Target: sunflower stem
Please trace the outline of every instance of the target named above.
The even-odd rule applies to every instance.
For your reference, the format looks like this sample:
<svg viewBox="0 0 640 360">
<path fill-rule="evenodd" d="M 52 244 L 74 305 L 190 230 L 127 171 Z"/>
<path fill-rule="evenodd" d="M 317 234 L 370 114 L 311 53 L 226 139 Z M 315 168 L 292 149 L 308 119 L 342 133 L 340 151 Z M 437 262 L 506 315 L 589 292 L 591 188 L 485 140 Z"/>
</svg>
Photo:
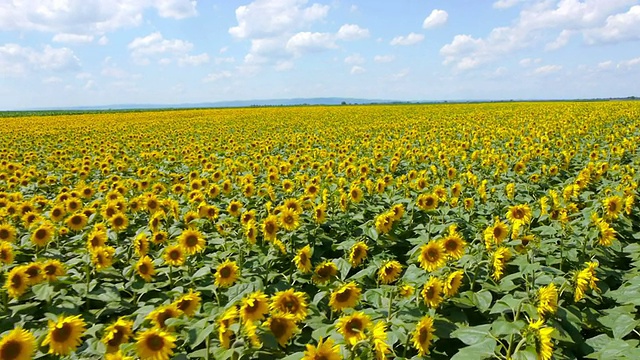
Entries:
<svg viewBox="0 0 640 360">
<path fill-rule="evenodd" d="M 168 275 L 169 283 L 170 287 L 173 288 L 172 270 L 172 266 L 170 264 L 169 269 Z"/>
<path fill-rule="evenodd" d="M 88 311 L 89 308 L 89 292 L 91 277 L 91 271 L 90 266 L 88 261 L 85 266 L 86 278 L 86 283 L 85 302 L 85 306 Z"/>
<path fill-rule="evenodd" d="M 389 322 L 391 318 L 392 310 L 392 306 L 395 295 L 395 292 L 391 291 L 390 292 L 389 302 L 388 309 L 387 322 Z"/>
</svg>

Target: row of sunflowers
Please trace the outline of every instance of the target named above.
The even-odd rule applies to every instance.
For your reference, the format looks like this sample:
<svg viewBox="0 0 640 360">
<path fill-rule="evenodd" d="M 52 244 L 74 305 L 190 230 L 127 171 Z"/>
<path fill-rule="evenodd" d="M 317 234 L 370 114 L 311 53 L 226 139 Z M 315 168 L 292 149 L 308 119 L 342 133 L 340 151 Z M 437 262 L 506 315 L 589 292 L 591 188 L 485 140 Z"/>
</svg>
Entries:
<svg viewBox="0 0 640 360">
<path fill-rule="evenodd" d="M 640 104 L 632 102 L 519 103 L 223 109 L 64 115 L 4 119 L 0 135 L 0 360 L 53 359 L 319 359 L 505 359 L 640 358 L 639 307 L 640 223 L 637 201 L 640 161 Z"/>
</svg>

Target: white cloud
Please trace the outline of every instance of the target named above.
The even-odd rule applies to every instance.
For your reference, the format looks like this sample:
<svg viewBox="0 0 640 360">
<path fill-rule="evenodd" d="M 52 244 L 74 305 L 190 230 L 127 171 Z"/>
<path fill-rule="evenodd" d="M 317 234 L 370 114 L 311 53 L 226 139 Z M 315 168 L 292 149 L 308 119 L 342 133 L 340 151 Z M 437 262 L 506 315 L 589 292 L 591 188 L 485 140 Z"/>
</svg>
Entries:
<svg viewBox="0 0 640 360">
<path fill-rule="evenodd" d="M 528 58 L 524 58 L 519 61 L 519 64 L 523 67 L 527 67 L 533 64 L 538 64 L 543 60 L 540 58 L 534 58 L 536 59 Z"/>
<path fill-rule="evenodd" d="M 122 28 L 138 26 L 142 23 L 144 12 L 148 9 L 155 9 L 160 17 L 179 19 L 195 15 L 196 0 L 61 0 L 57 1 L 47 0 L 31 0 L 27 1 L 0 1 L 0 20 L 3 30 L 36 31 L 85 35 L 99 35 Z"/>
<path fill-rule="evenodd" d="M 369 37 L 369 30 L 361 28 L 357 25 L 353 24 L 346 24 L 341 26 L 337 33 L 337 38 L 341 40 L 356 40 L 363 39 Z"/>
<path fill-rule="evenodd" d="M 196 66 L 204 64 L 209 62 L 210 59 L 208 54 L 206 53 L 201 53 L 203 54 L 195 55 L 185 55 L 178 59 L 178 64 L 181 66 Z"/>
<path fill-rule="evenodd" d="M 627 12 L 608 16 L 605 24 L 601 27 L 588 30 L 585 34 L 588 43 L 612 43 L 630 40 L 640 40 L 640 5 L 637 5 L 630 8 Z"/>
<path fill-rule="evenodd" d="M 605 61 L 598 63 L 597 67 L 604 70 L 609 69 L 613 66 L 613 61 L 609 60 L 608 60 L 606 61 Z"/>
<path fill-rule="evenodd" d="M 563 67 L 560 65 L 545 65 L 537 68 L 533 70 L 533 73 L 537 75 L 544 75 L 554 73 L 560 71 Z"/>
<path fill-rule="evenodd" d="M 283 60 L 285 61 L 280 61 L 276 64 L 275 69 L 275 70 L 280 72 L 289 70 L 293 68 L 295 66 L 294 65 L 293 61 Z"/>
<path fill-rule="evenodd" d="M 354 75 L 364 73 L 366 71 L 363 67 L 355 65 L 355 66 L 352 67 L 350 71 L 350 74 Z"/>
<path fill-rule="evenodd" d="M 181 40 L 174 40 L 164 39 L 160 32 L 155 32 L 143 37 L 135 38 L 128 46 L 128 47 L 135 62 L 139 64 L 148 64 L 151 57 L 160 56 L 168 54 L 172 54 L 178 56 L 184 56 L 193 48 L 193 44 L 189 42 Z"/>
<path fill-rule="evenodd" d="M 556 50 L 563 47 L 567 45 L 570 39 L 574 32 L 564 29 L 553 42 L 549 43 L 545 46 L 545 50 Z"/>
<path fill-rule="evenodd" d="M 29 47 L 24 47 L 17 44 L 6 44 L 0 47 L 0 74 L 8 76 L 22 76 L 34 71 L 55 71 L 53 72 L 76 70 L 80 68 L 80 62 L 71 49 L 67 48 L 54 48 L 49 45 L 45 45 L 43 49 L 39 51 Z"/>
<path fill-rule="evenodd" d="M 497 9 L 504 9 L 512 7 L 516 5 L 521 2 L 526 1 L 524 0 L 498 0 L 493 3 L 493 7 Z"/>
<path fill-rule="evenodd" d="M 356 53 L 346 57 L 344 60 L 345 63 L 354 65 L 355 64 L 362 64 L 366 61 L 365 60 L 361 55 Z"/>
<path fill-rule="evenodd" d="M 387 63 L 391 62 L 395 60 L 395 56 L 393 55 L 377 55 L 375 56 L 374 57 L 374 61 L 378 63 Z"/>
<path fill-rule="evenodd" d="M 617 64 L 617 68 L 620 69 L 626 69 L 634 67 L 640 65 L 640 57 L 632 59 L 623 61 L 622 61 Z"/>
<path fill-rule="evenodd" d="M 109 41 L 107 37 L 108 36 L 101 36 L 99 40 L 98 39 L 98 44 L 102 46 L 107 45 Z"/>
<path fill-rule="evenodd" d="M 220 71 L 222 72 L 212 73 L 208 74 L 203 80 L 203 82 L 215 82 L 219 80 L 229 78 L 232 76 L 231 72 L 227 71 Z"/>
<path fill-rule="evenodd" d="M 625 25 L 629 20 L 634 18 L 635 14 L 628 6 L 635 4 L 638 0 L 609 0 L 605 1 L 593 0 L 547 0 L 534 2 L 522 10 L 512 26 L 496 27 L 486 37 L 475 38 L 469 35 L 460 34 L 455 36 L 451 43 L 444 45 L 439 52 L 444 58 L 444 64 L 452 65 L 459 70 L 474 68 L 483 64 L 497 60 L 518 50 L 534 46 L 546 42 L 548 51 L 564 46 L 573 34 L 582 33 L 588 41 L 588 34 L 595 29 L 603 29 L 605 22 L 609 23 L 611 28 L 625 28 L 623 36 L 610 36 L 609 38 L 630 40 L 634 38 L 632 34 L 633 29 L 627 29 Z M 621 19 L 614 14 L 623 9 L 629 10 Z M 495 4 L 508 5 L 507 2 L 496 2 Z"/>
<path fill-rule="evenodd" d="M 219 65 L 225 63 L 233 63 L 235 62 L 235 58 L 233 57 L 217 57 L 215 58 L 214 59 L 214 64 Z"/>
<path fill-rule="evenodd" d="M 286 46 L 286 50 L 296 55 L 301 55 L 305 53 L 322 51 L 324 50 L 337 48 L 333 34 L 316 32 L 300 32 L 291 37 L 287 42 Z"/>
<path fill-rule="evenodd" d="M 400 45 L 405 46 L 414 45 L 424 40 L 424 35 L 415 33 L 412 32 L 406 36 L 398 36 L 392 39 L 390 43 L 392 45 Z"/>
<path fill-rule="evenodd" d="M 47 84 L 53 84 L 60 83 L 63 81 L 60 77 L 52 76 L 50 77 L 49 77 L 42 79 L 42 83 Z"/>
<path fill-rule="evenodd" d="M 405 68 L 396 73 L 395 73 L 390 76 L 390 80 L 395 81 L 397 81 L 403 79 L 409 75 L 410 71 L 408 68 Z"/>
<path fill-rule="evenodd" d="M 52 40 L 53 42 L 66 43 L 76 44 L 91 43 L 95 37 L 91 35 L 84 35 L 64 33 L 59 33 L 54 36 Z"/>
<path fill-rule="evenodd" d="M 329 11 L 329 5 L 313 4 L 305 8 L 306 0 L 256 0 L 248 5 L 244 5 L 237 8 L 235 12 L 238 25 L 233 27 L 229 28 L 229 33 L 236 38 L 256 38 L 282 35 L 296 29 L 299 29 L 311 23 L 324 19 Z"/>
<path fill-rule="evenodd" d="M 443 25 L 447 22 L 448 18 L 448 14 L 445 10 L 434 9 L 425 19 L 423 23 L 423 28 L 426 29 L 437 27 Z"/>
</svg>

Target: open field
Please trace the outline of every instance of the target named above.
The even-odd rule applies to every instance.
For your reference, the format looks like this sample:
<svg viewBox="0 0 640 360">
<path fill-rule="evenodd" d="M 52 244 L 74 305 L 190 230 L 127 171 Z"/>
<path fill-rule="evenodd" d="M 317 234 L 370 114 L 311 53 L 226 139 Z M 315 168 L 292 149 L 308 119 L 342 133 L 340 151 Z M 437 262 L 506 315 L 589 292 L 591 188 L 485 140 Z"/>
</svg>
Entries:
<svg viewBox="0 0 640 360">
<path fill-rule="evenodd" d="M 640 212 L 638 208 L 640 103 L 636 102 L 528 103 L 260 108 L 103 113 L 2 118 L 0 143 L 0 360 L 63 357 L 73 359 L 226 359 L 381 359 L 385 358 L 500 359 L 640 359 L 638 307 L 640 303 Z"/>
</svg>

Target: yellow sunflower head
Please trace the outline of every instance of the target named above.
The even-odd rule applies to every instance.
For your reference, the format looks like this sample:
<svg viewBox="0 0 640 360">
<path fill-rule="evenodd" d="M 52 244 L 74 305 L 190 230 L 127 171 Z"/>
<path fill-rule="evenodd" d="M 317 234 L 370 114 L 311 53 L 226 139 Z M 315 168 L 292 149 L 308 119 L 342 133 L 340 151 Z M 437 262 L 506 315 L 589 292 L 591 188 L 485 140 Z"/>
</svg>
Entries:
<svg viewBox="0 0 640 360">
<path fill-rule="evenodd" d="M 445 250 L 443 245 L 441 241 L 432 240 L 427 244 L 423 245 L 420 249 L 419 261 L 422 268 L 430 272 L 432 272 L 440 268 L 446 264 L 446 255 Z"/>
<path fill-rule="evenodd" d="M 235 283 L 239 276 L 239 267 L 235 261 L 231 261 L 227 259 L 221 264 L 217 268 L 215 274 L 215 284 L 220 287 L 228 287 Z"/>
<path fill-rule="evenodd" d="M 59 317 L 57 321 L 49 321 L 49 330 L 42 344 L 44 346 L 49 346 L 48 353 L 62 356 L 68 355 L 71 353 L 82 343 L 81 339 L 86 329 L 86 324 L 80 315 L 72 316 L 63 316 L 65 315 Z"/>
<path fill-rule="evenodd" d="M 293 315 L 296 321 L 300 321 L 305 319 L 308 311 L 307 308 L 306 294 L 303 292 L 297 292 L 292 288 L 285 291 L 281 291 L 274 294 L 271 299 L 270 309 L 276 313 L 289 314 Z"/>
<path fill-rule="evenodd" d="M 28 360 L 33 358 L 33 354 L 36 348 L 36 340 L 33 334 L 28 331 L 18 327 L 19 328 L 15 328 L 6 335 L 0 339 L 0 359 L 7 360 Z"/>
<path fill-rule="evenodd" d="M 371 320 L 370 317 L 362 312 L 356 312 L 351 315 L 342 316 L 337 323 L 338 332 L 344 337 L 346 343 L 353 346 L 358 342 L 367 338 L 366 330 L 370 328 L 371 324 Z"/>
<path fill-rule="evenodd" d="M 397 280 L 400 275 L 402 271 L 402 265 L 398 261 L 394 260 L 390 260 L 385 262 L 378 271 L 378 279 L 381 283 L 385 284 L 389 284 Z"/>
<path fill-rule="evenodd" d="M 176 338 L 171 334 L 160 329 L 152 328 L 137 334 L 136 345 L 137 353 L 141 360 L 169 360 L 173 354 L 173 350 L 175 347 Z"/>
<path fill-rule="evenodd" d="M 362 290 L 357 286 L 355 282 L 351 282 L 343 285 L 331 293 L 329 304 L 332 310 L 337 311 L 341 311 L 346 308 L 353 308 L 358 302 L 360 298 Z"/>
</svg>

